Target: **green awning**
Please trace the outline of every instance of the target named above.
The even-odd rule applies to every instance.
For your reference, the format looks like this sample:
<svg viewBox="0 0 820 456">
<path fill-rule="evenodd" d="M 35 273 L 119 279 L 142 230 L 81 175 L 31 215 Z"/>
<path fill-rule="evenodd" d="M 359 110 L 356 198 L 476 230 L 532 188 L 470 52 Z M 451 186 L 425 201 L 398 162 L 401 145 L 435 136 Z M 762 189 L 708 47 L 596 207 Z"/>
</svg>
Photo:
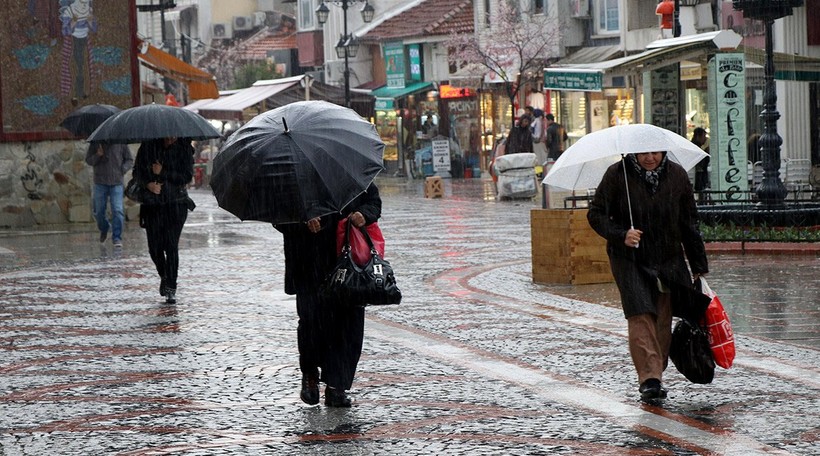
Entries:
<svg viewBox="0 0 820 456">
<path fill-rule="evenodd" d="M 432 89 L 433 85 L 431 82 L 418 82 L 414 83 L 408 84 L 403 88 L 392 88 L 385 86 L 372 91 L 371 95 L 377 98 L 395 99 L 404 97 L 422 91 Z"/>
</svg>

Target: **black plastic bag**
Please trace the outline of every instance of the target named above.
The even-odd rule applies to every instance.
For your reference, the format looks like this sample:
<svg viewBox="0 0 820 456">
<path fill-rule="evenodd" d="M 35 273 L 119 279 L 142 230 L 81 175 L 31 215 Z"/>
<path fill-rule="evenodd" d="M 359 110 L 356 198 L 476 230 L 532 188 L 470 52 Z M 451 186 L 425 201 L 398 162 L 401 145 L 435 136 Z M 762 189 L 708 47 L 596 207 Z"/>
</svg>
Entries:
<svg viewBox="0 0 820 456">
<path fill-rule="evenodd" d="M 670 352 L 670 358 L 679 372 L 685 376 L 690 382 L 701 384 L 707 384 L 712 382 L 715 370 L 715 365 L 708 338 L 704 330 L 697 324 L 681 318 L 676 324 L 672 333 Z"/>
</svg>

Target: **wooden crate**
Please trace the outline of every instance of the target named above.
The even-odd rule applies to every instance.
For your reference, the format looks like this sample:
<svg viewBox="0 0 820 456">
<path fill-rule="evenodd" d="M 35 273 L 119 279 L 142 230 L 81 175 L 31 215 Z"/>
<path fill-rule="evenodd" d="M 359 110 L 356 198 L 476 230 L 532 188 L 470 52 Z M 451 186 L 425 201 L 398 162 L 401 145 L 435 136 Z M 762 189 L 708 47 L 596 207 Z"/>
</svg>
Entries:
<svg viewBox="0 0 820 456">
<path fill-rule="evenodd" d="M 606 252 L 606 241 L 591 228 L 587 221 L 587 209 L 532 209 L 531 214 L 532 265 L 533 281 L 537 283 L 586 284 L 614 282 Z"/>
<path fill-rule="evenodd" d="M 432 176 L 425 179 L 424 194 L 424 198 L 442 198 L 444 194 L 442 178 L 439 176 Z"/>
</svg>

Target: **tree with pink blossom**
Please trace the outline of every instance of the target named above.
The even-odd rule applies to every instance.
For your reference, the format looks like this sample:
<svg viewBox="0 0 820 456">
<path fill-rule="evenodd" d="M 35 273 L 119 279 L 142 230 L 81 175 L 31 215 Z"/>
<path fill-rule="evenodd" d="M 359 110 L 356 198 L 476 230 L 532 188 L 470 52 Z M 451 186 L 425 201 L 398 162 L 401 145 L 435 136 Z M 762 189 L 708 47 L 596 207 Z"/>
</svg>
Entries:
<svg viewBox="0 0 820 456">
<path fill-rule="evenodd" d="M 479 21 L 474 34 L 452 34 L 448 40 L 448 59 L 451 66 L 458 68 L 460 73 L 471 74 L 504 84 L 512 109 L 523 83 L 530 79 L 541 80 L 544 68 L 560 55 L 560 40 L 563 27 L 560 19 L 551 14 L 532 14 L 517 7 L 519 2 L 515 0 L 500 0 L 492 4 L 496 7 L 487 13 L 488 17 Z"/>
</svg>

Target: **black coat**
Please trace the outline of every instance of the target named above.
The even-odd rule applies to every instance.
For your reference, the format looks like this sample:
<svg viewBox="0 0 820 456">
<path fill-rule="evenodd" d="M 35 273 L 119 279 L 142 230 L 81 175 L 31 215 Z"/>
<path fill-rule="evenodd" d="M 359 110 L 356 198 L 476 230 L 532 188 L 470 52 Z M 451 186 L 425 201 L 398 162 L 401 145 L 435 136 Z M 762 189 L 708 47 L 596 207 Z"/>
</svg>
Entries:
<svg viewBox="0 0 820 456">
<path fill-rule="evenodd" d="M 607 250 L 613 274 L 621 295 L 623 309 L 626 317 L 646 313 L 655 313 L 655 299 L 657 295 L 657 278 L 672 289 L 673 314 L 683 316 L 690 304 L 686 291 L 691 288 L 692 278 L 686 264 L 687 259 L 692 273 L 708 273 L 708 266 L 704 243 L 698 229 L 697 211 L 692 188 L 687 172 L 678 164 L 668 161 L 661 175 L 657 192 L 652 194 L 647 183 L 631 166 L 627 165 L 628 184 L 635 229 L 643 231 L 638 249 L 627 247 L 623 242 L 630 226 L 629 207 L 626 199 L 623 165 L 622 161 L 609 167 L 597 189 L 588 213 L 588 220 L 593 229 L 607 240 Z"/>
<path fill-rule="evenodd" d="M 327 215 L 321 218 L 322 229 L 317 233 L 311 233 L 303 222 L 273 225 L 276 229 L 283 233 L 285 262 L 285 292 L 291 295 L 299 293 L 316 293 L 322 282 L 335 266 L 337 260 L 336 247 L 336 230 L 338 222 L 357 210 L 363 215 L 367 225 L 375 222 L 380 218 L 382 204 L 377 186 L 372 183 L 367 190 L 349 204 L 339 213 Z"/>
<path fill-rule="evenodd" d="M 148 205 L 171 204 L 184 204 L 188 201 L 187 186 L 193 178 L 194 150 L 189 139 L 180 138 L 167 148 L 164 148 L 162 139 L 144 142 L 139 147 L 134 164 L 133 177 L 145 190 L 142 204 Z M 162 183 L 162 189 L 160 194 L 156 195 L 147 190 L 146 185 L 150 182 L 157 182 Z M 153 174 L 152 164 L 158 160 L 162 165 L 162 172 L 158 175 Z"/>
</svg>

